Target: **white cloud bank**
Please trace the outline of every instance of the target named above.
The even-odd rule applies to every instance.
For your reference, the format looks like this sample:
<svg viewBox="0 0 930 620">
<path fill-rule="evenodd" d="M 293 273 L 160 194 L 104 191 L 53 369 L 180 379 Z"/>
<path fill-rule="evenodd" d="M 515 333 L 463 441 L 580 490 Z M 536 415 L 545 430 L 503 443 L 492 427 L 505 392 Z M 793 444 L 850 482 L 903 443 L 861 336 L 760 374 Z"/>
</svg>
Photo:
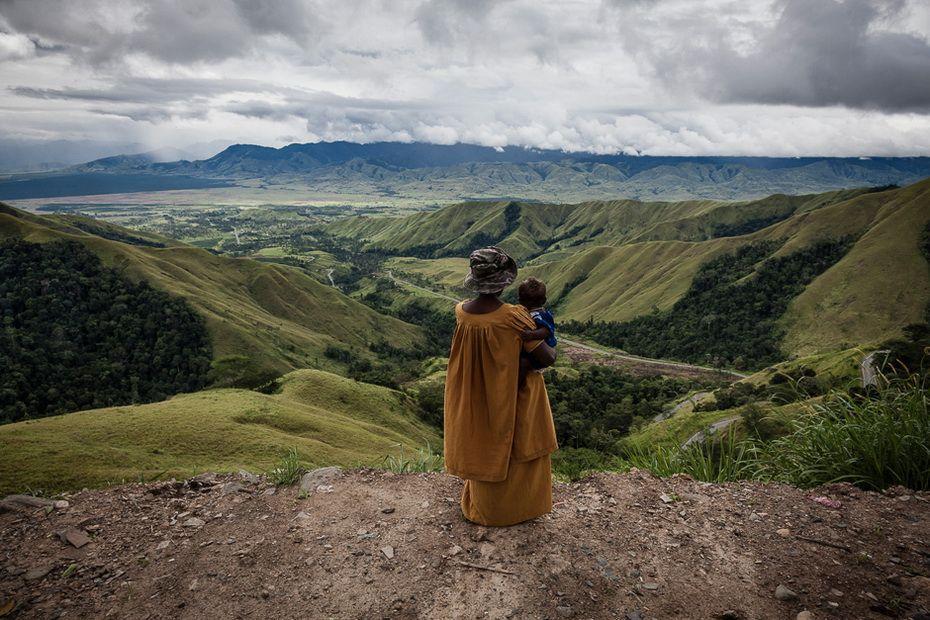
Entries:
<svg viewBox="0 0 930 620">
<path fill-rule="evenodd" d="M 314 140 L 468 142 L 494 146 L 517 145 L 587 151 L 682 155 L 719 154 L 788 155 L 930 155 L 930 5 L 921 0 L 557 0 L 423 0 L 261 0 L 2 0 L 0 10 L 0 140 L 116 140 L 165 147 L 214 140 L 235 140 L 269 144 Z"/>
</svg>

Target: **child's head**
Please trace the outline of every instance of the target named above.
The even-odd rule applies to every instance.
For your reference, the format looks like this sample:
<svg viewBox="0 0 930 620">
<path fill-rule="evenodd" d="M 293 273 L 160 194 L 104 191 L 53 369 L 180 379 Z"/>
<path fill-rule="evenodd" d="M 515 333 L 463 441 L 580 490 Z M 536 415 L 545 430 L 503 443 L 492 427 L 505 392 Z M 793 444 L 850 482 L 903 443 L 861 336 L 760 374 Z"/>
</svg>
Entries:
<svg viewBox="0 0 930 620">
<path fill-rule="evenodd" d="M 529 309 L 543 307 L 546 302 L 546 285 L 538 279 L 533 277 L 529 277 L 522 282 L 519 287 L 518 292 L 519 303 Z"/>
</svg>

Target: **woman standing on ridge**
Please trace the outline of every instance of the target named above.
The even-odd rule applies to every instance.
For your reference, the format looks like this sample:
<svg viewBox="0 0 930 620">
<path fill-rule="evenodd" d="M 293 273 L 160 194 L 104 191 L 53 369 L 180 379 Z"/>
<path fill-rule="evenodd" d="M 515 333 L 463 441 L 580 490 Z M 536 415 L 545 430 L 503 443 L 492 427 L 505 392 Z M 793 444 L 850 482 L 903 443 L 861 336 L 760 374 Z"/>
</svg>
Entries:
<svg viewBox="0 0 930 620">
<path fill-rule="evenodd" d="M 542 341 L 523 342 L 519 333 L 536 327 L 525 308 L 502 302 L 499 298 L 504 289 L 516 279 L 517 267 L 512 258 L 495 246 L 471 252 L 469 273 L 465 279 L 465 287 L 477 293 L 477 297 L 455 305 L 456 329 L 453 337 L 445 389 L 444 422 L 444 450 L 446 471 L 465 480 L 461 503 L 462 514 L 470 521 L 489 526 L 508 526 L 537 517 L 550 511 L 552 506 L 550 456 L 557 448 L 556 436 L 544 380 L 541 373 L 533 370 L 521 352 L 526 352 L 539 368 L 553 365 L 556 352 Z"/>
</svg>

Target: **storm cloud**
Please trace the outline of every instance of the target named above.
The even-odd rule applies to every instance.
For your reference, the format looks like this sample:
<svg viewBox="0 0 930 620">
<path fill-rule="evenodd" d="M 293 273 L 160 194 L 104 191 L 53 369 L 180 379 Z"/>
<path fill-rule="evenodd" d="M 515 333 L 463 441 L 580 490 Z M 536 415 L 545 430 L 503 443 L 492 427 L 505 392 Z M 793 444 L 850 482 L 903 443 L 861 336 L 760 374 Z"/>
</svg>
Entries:
<svg viewBox="0 0 930 620">
<path fill-rule="evenodd" d="M 463 0 L 0 0 L 0 139 L 133 142 L 157 148 L 223 140 L 279 145 L 285 140 L 417 140 L 653 154 L 856 155 L 930 155 L 930 4 L 919 0 L 572 0 L 567 2 Z"/>
</svg>

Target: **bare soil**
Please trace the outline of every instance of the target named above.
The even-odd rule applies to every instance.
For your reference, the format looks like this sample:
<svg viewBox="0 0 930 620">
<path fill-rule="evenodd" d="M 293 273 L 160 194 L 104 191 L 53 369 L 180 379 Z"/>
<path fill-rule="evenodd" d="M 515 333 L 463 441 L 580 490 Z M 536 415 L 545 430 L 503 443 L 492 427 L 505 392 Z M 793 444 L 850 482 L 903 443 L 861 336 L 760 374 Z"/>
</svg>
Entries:
<svg viewBox="0 0 930 620">
<path fill-rule="evenodd" d="M 930 598 L 930 495 L 894 489 L 882 495 L 839 484 L 809 492 L 778 484 L 705 484 L 681 476 L 663 480 L 642 472 L 596 475 L 577 483 L 556 485 L 553 513 L 512 528 L 483 528 L 464 521 L 457 504 L 462 482 L 442 474 L 393 474 L 375 469 L 340 473 L 303 498 L 296 487 L 277 489 L 251 476 L 206 474 L 185 482 L 135 484 L 68 495 L 68 507 L 0 505 L 0 616 L 20 618 L 90 617 L 155 618 L 793 618 L 806 609 L 816 618 L 926 617 Z M 775 593 L 780 584 L 794 593 L 779 599 Z"/>
<path fill-rule="evenodd" d="M 615 367 L 623 370 L 638 377 L 660 375 L 668 377 L 729 383 L 736 382 L 740 378 L 732 374 L 680 364 L 665 364 L 659 361 L 640 361 L 633 358 L 616 356 L 598 353 L 589 349 L 570 345 L 564 342 L 559 345 L 559 352 L 567 357 L 575 363 L 584 363 Z"/>
</svg>

